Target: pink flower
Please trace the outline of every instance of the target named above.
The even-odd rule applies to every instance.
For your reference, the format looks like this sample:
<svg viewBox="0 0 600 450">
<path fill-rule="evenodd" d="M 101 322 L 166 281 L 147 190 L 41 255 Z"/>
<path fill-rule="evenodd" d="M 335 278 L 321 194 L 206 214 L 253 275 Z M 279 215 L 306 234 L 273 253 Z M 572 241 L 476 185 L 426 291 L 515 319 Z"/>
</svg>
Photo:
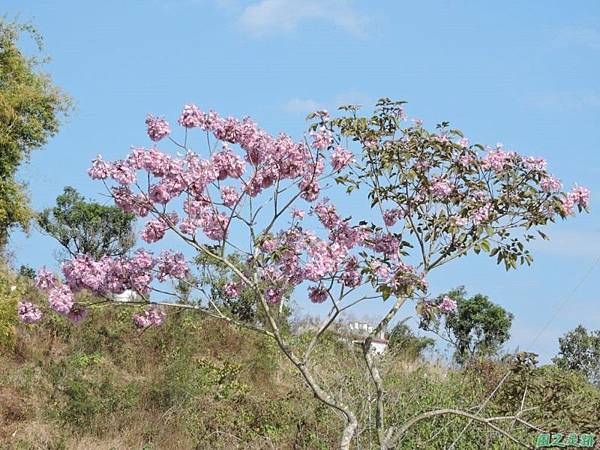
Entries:
<svg viewBox="0 0 600 450">
<path fill-rule="evenodd" d="M 293 208 L 291 211 L 291 215 L 293 219 L 296 219 L 301 220 L 304 218 L 305 214 L 305 212 L 296 208 Z"/>
<path fill-rule="evenodd" d="M 282 295 L 280 290 L 272 288 L 268 288 L 264 291 L 264 295 L 265 299 L 268 304 L 277 304 L 281 301 Z"/>
<path fill-rule="evenodd" d="M 393 208 L 395 209 L 390 209 L 385 211 L 383 214 L 383 218 L 385 225 L 389 227 L 394 226 L 399 218 L 403 216 L 403 212 L 399 209 L 397 208 Z"/>
<path fill-rule="evenodd" d="M 55 274 L 44 267 L 41 267 L 37 272 L 35 279 L 35 286 L 39 289 L 43 290 L 47 290 L 52 288 L 56 286 L 57 282 L 57 278 Z"/>
<path fill-rule="evenodd" d="M 318 198 L 320 190 L 319 184 L 315 181 L 303 180 L 300 186 L 302 192 L 301 197 L 305 200 L 309 202 L 315 201 Z"/>
<path fill-rule="evenodd" d="M 136 174 L 135 170 L 128 165 L 126 161 L 119 160 L 112 164 L 111 176 L 114 180 L 123 185 L 128 185 L 134 183 L 136 179 Z"/>
<path fill-rule="evenodd" d="M 40 309 L 31 302 L 18 302 L 18 313 L 19 319 L 23 322 L 28 324 L 32 324 L 40 321 L 42 317 L 42 313 Z"/>
<path fill-rule="evenodd" d="M 470 146 L 470 142 L 468 138 L 461 138 L 458 143 L 459 146 L 463 148 L 467 148 Z"/>
<path fill-rule="evenodd" d="M 375 252 L 381 253 L 388 257 L 396 257 L 400 247 L 400 241 L 395 236 L 390 233 L 374 233 L 371 237 L 369 245 Z"/>
<path fill-rule="evenodd" d="M 463 227 L 468 223 L 467 219 L 466 219 L 460 216 L 454 215 L 449 217 L 449 223 L 453 226 L 459 227 Z"/>
<path fill-rule="evenodd" d="M 333 137 L 331 131 L 330 131 L 323 127 L 319 127 L 316 131 L 310 133 L 312 140 L 312 144 L 313 148 L 320 150 L 324 150 L 328 148 L 333 142 Z"/>
<path fill-rule="evenodd" d="M 324 287 L 321 286 L 317 287 L 311 287 L 307 290 L 309 290 L 309 296 L 310 300 L 314 303 L 323 303 L 327 298 L 328 294 L 327 290 Z"/>
<path fill-rule="evenodd" d="M 431 191 L 432 195 L 438 199 L 442 199 L 447 197 L 453 192 L 453 187 L 449 183 L 444 180 L 437 178 L 432 179 Z"/>
<path fill-rule="evenodd" d="M 245 163 L 243 159 L 224 146 L 224 150 L 213 155 L 212 160 L 213 167 L 218 171 L 218 180 L 223 180 L 228 177 L 235 178 L 240 178 L 243 174 L 245 170 Z"/>
<path fill-rule="evenodd" d="M 527 157 L 523 158 L 523 163 L 525 167 L 529 170 L 532 170 L 543 171 L 547 168 L 547 163 L 545 159 L 544 158 L 534 157 Z"/>
<path fill-rule="evenodd" d="M 544 176 L 540 181 L 540 186 L 543 191 L 548 193 L 553 192 L 559 192 L 562 187 L 562 185 L 560 181 L 556 178 L 552 176 Z"/>
<path fill-rule="evenodd" d="M 151 140 L 156 142 L 160 140 L 169 135 L 171 131 L 170 126 L 164 119 L 160 118 L 150 115 L 148 115 L 145 122 L 147 126 L 147 133 Z"/>
<path fill-rule="evenodd" d="M 336 172 L 341 170 L 352 162 L 354 158 L 353 154 L 349 151 L 342 147 L 338 146 L 332 151 L 331 158 L 332 169 Z"/>
<path fill-rule="evenodd" d="M 71 291 L 69 287 L 65 285 L 60 285 L 50 289 L 48 295 L 48 299 L 50 308 L 62 315 L 68 315 L 72 308 L 74 303 L 73 296 Z"/>
<path fill-rule="evenodd" d="M 223 287 L 223 291 L 227 297 L 231 298 L 235 298 L 239 296 L 239 289 L 240 287 L 238 283 L 231 282 L 227 282 Z"/>
<path fill-rule="evenodd" d="M 160 255 L 157 261 L 158 265 L 157 267 L 159 272 L 157 279 L 162 282 L 168 278 L 183 279 L 189 271 L 189 269 L 183 253 L 179 252 L 175 252 L 168 250 L 164 250 Z"/>
<path fill-rule="evenodd" d="M 515 152 L 504 152 L 502 144 L 497 144 L 496 149 L 489 150 L 488 154 L 482 160 L 482 167 L 485 169 L 490 169 L 495 172 L 499 172 L 504 170 L 512 161 L 518 157 Z"/>
<path fill-rule="evenodd" d="M 275 251 L 275 250 L 278 246 L 278 242 L 274 239 L 270 237 L 266 237 L 262 242 L 260 247 L 263 252 L 269 254 Z"/>
<path fill-rule="evenodd" d="M 569 215 L 573 213 L 573 209 L 576 205 L 582 208 L 587 208 L 589 204 L 590 194 L 589 188 L 582 187 L 575 187 L 572 192 L 566 193 L 564 198 L 562 200 L 562 208 L 565 215 Z"/>
<path fill-rule="evenodd" d="M 177 122 L 182 126 L 188 128 L 201 127 L 205 122 L 205 115 L 198 109 L 196 105 L 192 104 L 186 104 Z"/>
<path fill-rule="evenodd" d="M 178 223 L 177 213 L 172 213 L 149 221 L 146 225 L 142 231 L 141 235 L 142 239 L 148 243 L 156 242 L 162 239 L 170 226 L 174 226 Z"/>
<path fill-rule="evenodd" d="M 132 317 L 134 324 L 139 328 L 144 329 L 153 326 L 160 326 L 163 322 L 166 316 L 164 312 L 156 308 L 150 308 L 143 312 L 134 314 Z"/>
<path fill-rule="evenodd" d="M 240 196 L 237 192 L 235 188 L 230 186 L 225 186 L 220 189 L 221 195 L 222 200 L 224 205 L 228 207 L 234 207 L 238 203 Z"/>
<path fill-rule="evenodd" d="M 229 218 L 221 213 L 208 212 L 201 220 L 202 228 L 206 236 L 210 239 L 218 241 L 225 239 L 227 232 L 229 224 Z"/>
<path fill-rule="evenodd" d="M 449 297 L 448 296 L 444 296 L 441 302 L 438 306 L 441 312 L 446 313 L 444 314 L 453 313 L 457 310 L 457 302 Z"/>
<path fill-rule="evenodd" d="M 88 175 L 93 179 L 106 179 L 110 176 L 112 169 L 111 164 L 104 161 L 101 155 L 97 155 L 96 159 L 92 161 L 92 166 L 88 170 Z"/>
<path fill-rule="evenodd" d="M 331 204 L 328 198 L 325 198 L 313 208 L 313 212 L 318 218 L 321 223 L 326 228 L 330 230 L 340 225 L 341 219 L 337 213 L 335 206 Z"/>
<path fill-rule="evenodd" d="M 590 190 L 584 187 L 575 187 L 570 194 L 578 205 L 583 208 L 588 208 L 591 193 Z"/>
<path fill-rule="evenodd" d="M 491 213 L 493 209 L 493 205 L 490 203 L 486 203 L 485 205 L 475 210 L 471 216 L 472 223 L 476 226 L 488 220 Z"/>
</svg>

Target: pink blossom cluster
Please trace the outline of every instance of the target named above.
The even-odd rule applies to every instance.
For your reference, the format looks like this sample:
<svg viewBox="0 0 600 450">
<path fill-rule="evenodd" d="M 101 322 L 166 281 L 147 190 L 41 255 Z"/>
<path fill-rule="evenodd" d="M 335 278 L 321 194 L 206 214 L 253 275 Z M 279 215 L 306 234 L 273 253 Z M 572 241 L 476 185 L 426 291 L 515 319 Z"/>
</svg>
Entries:
<svg viewBox="0 0 600 450">
<path fill-rule="evenodd" d="M 93 160 L 92 165 L 88 170 L 88 175 L 93 179 L 103 179 L 101 180 L 107 179 L 110 175 L 112 169 L 110 164 L 103 160 L 101 155 L 97 155 L 96 159 Z"/>
<path fill-rule="evenodd" d="M 570 192 L 566 193 L 562 201 L 562 208 L 565 215 L 569 215 L 573 213 L 575 205 L 585 210 L 589 206 L 590 194 L 590 190 L 584 187 L 576 187 Z"/>
<path fill-rule="evenodd" d="M 270 287 L 266 289 L 265 290 L 263 294 L 265 299 L 267 303 L 272 305 L 274 304 L 278 304 L 281 300 L 283 296 L 281 291 L 275 288 Z"/>
<path fill-rule="evenodd" d="M 414 267 L 400 261 L 393 261 L 390 265 L 387 271 L 387 276 L 382 277 L 383 279 L 383 283 L 389 287 L 394 293 L 405 295 L 409 295 L 415 288 L 424 292 L 427 290 L 427 283 L 423 273 L 418 273 Z"/>
<path fill-rule="evenodd" d="M 162 251 L 157 260 L 157 266 L 158 272 L 157 279 L 162 282 L 168 278 L 179 279 L 184 279 L 189 272 L 189 268 L 184 255 L 180 252 L 174 252 L 170 250 Z"/>
<path fill-rule="evenodd" d="M 449 196 L 453 192 L 453 188 L 446 180 L 439 178 L 432 179 L 431 190 L 432 196 L 439 199 L 443 199 Z"/>
<path fill-rule="evenodd" d="M 237 204 L 240 199 L 240 195 L 233 186 L 223 186 L 220 190 L 222 200 L 224 205 L 228 207 L 233 208 Z"/>
<path fill-rule="evenodd" d="M 318 152 L 313 156 L 310 146 L 295 142 L 284 133 L 274 137 L 262 130 L 248 117 L 241 120 L 230 117 L 223 118 L 214 112 L 204 113 L 194 105 L 185 105 L 178 122 L 185 128 L 202 128 L 224 143 L 222 150 L 205 159 L 190 150 L 184 157 L 173 157 L 154 148 L 148 149 L 134 148 L 125 159 L 113 162 L 104 161 L 100 155 L 94 160 L 88 172 L 92 178 L 105 180 L 110 178 L 119 184 L 111 188 L 116 205 L 122 209 L 142 217 L 152 213 L 155 217 L 148 221 L 142 231 L 141 238 L 149 243 L 157 242 L 165 236 L 167 229 L 177 224 L 183 233 L 193 235 L 200 228 L 210 240 L 223 240 L 227 234 L 229 213 L 223 214 L 209 198 L 208 188 L 218 181 L 239 180 L 241 192 L 233 186 L 219 186 L 224 207 L 233 208 L 241 203 L 245 195 L 254 197 L 277 182 L 292 180 L 297 186 L 303 199 L 310 202 L 315 201 L 320 193 L 319 179 L 325 169 L 324 151 L 332 147 L 333 133 L 325 127 L 321 127 L 312 134 L 312 148 Z M 187 216 L 178 221 L 174 213 L 165 214 L 163 206 L 181 195 L 186 195 L 189 201 L 205 204 L 185 209 Z M 150 115 L 147 119 L 148 132 L 153 140 L 163 139 L 171 131 L 165 120 Z M 338 146 L 331 151 L 331 166 L 333 171 L 338 171 L 353 161 L 352 152 Z M 137 193 L 132 191 L 140 170 L 148 172 L 155 179 L 148 178 L 148 188 Z M 231 143 L 241 148 L 243 155 L 238 155 L 230 147 Z M 248 163 L 252 167 L 246 177 Z"/>
<path fill-rule="evenodd" d="M 146 119 L 147 133 L 151 140 L 158 141 L 169 135 L 171 131 L 170 126 L 164 119 L 150 115 L 148 115 Z"/>
<path fill-rule="evenodd" d="M 314 303 L 324 303 L 328 296 L 328 291 L 325 287 L 321 286 L 317 286 L 319 287 L 310 287 L 308 291 L 309 291 L 309 296 L 310 300 Z"/>
<path fill-rule="evenodd" d="M 496 149 L 490 149 L 488 153 L 482 160 L 482 167 L 485 169 L 490 169 L 495 172 L 499 172 L 504 170 L 510 163 L 516 159 L 518 159 L 518 155 L 514 152 L 507 152 L 503 150 L 502 144 L 497 144 Z"/>
<path fill-rule="evenodd" d="M 457 310 L 457 302 L 446 295 L 442 298 L 440 303 L 439 303 L 438 307 L 442 313 L 446 314 L 453 313 Z"/>
<path fill-rule="evenodd" d="M 155 308 L 150 308 L 143 312 L 134 314 L 132 318 L 134 323 L 137 328 L 145 329 L 152 326 L 156 327 L 160 326 L 163 322 L 165 318 L 165 314 L 162 310 Z"/>
<path fill-rule="evenodd" d="M 375 252 L 380 253 L 387 257 L 392 258 L 397 257 L 400 246 L 400 242 L 397 237 L 390 233 L 376 232 L 371 235 L 369 239 L 368 246 L 374 250 Z"/>
<path fill-rule="evenodd" d="M 43 267 L 36 273 L 35 283 L 38 289 L 45 291 L 48 297 L 48 303 L 50 308 L 59 314 L 65 316 L 74 321 L 77 321 L 79 313 L 85 315 L 85 309 L 75 303 L 71 288 L 67 285 L 60 283 L 55 274 Z M 24 317 L 19 313 L 22 318 Z"/>
<path fill-rule="evenodd" d="M 337 227 L 341 224 L 341 219 L 337 213 L 335 206 L 331 204 L 329 198 L 324 198 L 313 208 L 313 212 L 318 218 L 322 225 L 329 230 L 331 230 Z"/>
<path fill-rule="evenodd" d="M 37 288 L 43 290 L 47 290 L 52 288 L 56 286 L 57 282 L 57 278 L 55 274 L 51 271 L 50 271 L 45 267 L 41 267 L 37 272 L 36 276 L 34 281 Z"/>
<path fill-rule="evenodd" d="M 354 158 L 353 153 L 347 150 L 340 146 L 336 146 L 331 154 L 331 164 L 334 171 L 337 172 L 341 170 L 353 162 Z"/>
<path fill-rule="evenodd" d="M 523 159 L 523 163 L 525 167 L 529 170 L 541 171 L 545 171 L 547 166 L 547 162 L 544 158 L 536 157 L 526 157 L 524 158 Z"/>
<path fill-rule="evenodd" d="M 212 162 L 218 173 L 217 180 L 223 180 L 229 177 L 236 179 L 241 177 L 245 170 L 245 161 L 226 146 L 225 145 L 223 150 L 213 155 Z"/>
<path fill-rule="evenodd" d="M 71 311 L 74 304 L 74 299 L 71 290 L 68 286 L 64 285 L 59 285 L 52 288 L 48 291 L 48 299 L 50 308 L 59 314 L 67 316 Z"/>
<path fill-rule="evenodd" d="M 556 178 L 552 176 L 544 176 L 540 181 L 540 186 L 543 191 L 549 193 L 555 192 L 559 192 L 562 186 L 561 182 Z"/>
<path fill-rule="evenodd" d="M 224 294 L 229 298 L 235 298 L 239 296 L 241 287 L 239 283 L 232 282 L 228 282 L 224 284 L 223 289 Z"/>
<path fill-rule="evenodd" d="M 399 218 L 403 217 L 403 211 L 398 208 L 395 208 L 384 211 L 383 215 L 383 219 L 386 226 L 390 227 L 395 225 Z"/>
<path fill-rule="evenodd" d="M 340 277 L 340 279 L 343 285 L 350 288 L 358 287 L 362 283 L 362 279 L 360 271 L 359 263 L 356 257 L 352 255 L 347 261 L 344 267 L 343 272 Z"/>
<path fill-rule="evenodd" d="M 312 140 L 312 146 L 316 149 L 320 150 L 324 150 L 333 144 L 333 136 L 330 130 L 326 129 L 327 128 L 321 126 L 315 131 L 310 133 Z"/>
<path fill-rule="evenodd" d="M 489 202 L 474 210 L 470 218 L 473 224 L 473 225 L 477 226 L 489 220 L 491 214 L 493 210 L 493 204 Z"/>
<path fill-rule="evenodd" d="M 96 260 L 86 255 L 77 256 L 63 264 L 62 269 L 69 291 L 77 292 L 85 289 L 100 294 L 121 293 L 127 289 L 131 289 L 143 295 L 149 294 L 155 276 L 161 282 L 168 278 L 181 279 L 185 277 L 189 270 L 183 254 L 178 252 L 164 251 L 156 258 L 149 252 L 139 248 L 131 257 L 125 257 L 113 258 L 106 256 Z"/>
<path fill-rule="evenodd" d="M 162 216 L 151 220 L 147 222 L 141 234 L 141 238 L 148 243 L 153 243 L 158 241 L 162 239 L 169 228 L 177 223 L 178 219 L 176 213 L 172 213 L 171 215 L 166 217 Z M 167 218 L 169 220 L 164 220 Z"/>
<path fill-rule="evenodd" d="M 27 301 L 22 301 L 18 303 L 18 313 L 19 319 L 23 322 L 28 324 L 32 324 L 38 322 L 42 319 L 42 313 L 40 309 L 32 303 Z"/>
<path fill-rule="evenodd" d="M 207 127 L 206 120 L 206 116 L 200 111 L 196 105 L 190 104 L 184 105 L 184 107 L 178 120 L 178 123 L 182 126 L 186 128 L 204 127 L 205 128 Z"/>
</svg>

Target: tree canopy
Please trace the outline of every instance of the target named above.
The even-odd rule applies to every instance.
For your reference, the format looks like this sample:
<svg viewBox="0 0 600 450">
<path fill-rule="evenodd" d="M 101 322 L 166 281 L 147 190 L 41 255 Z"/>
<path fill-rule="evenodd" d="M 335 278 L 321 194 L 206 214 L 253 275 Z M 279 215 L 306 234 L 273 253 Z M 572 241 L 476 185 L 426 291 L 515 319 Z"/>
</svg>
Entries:
<svg viewBox="0 0 600 450">
<path fill-rule="evenodd" d="M 491 302 L 487 296 L 478 294 L 468 298 L 464 287 L 460 287 L 449 292 L 444 298 L 448 298 L 456 302 L 456 312 L 444 316 L 443 325 L 439 322 L 423 320 L 421 324 L 423 328 L 433 330 L 442 336 L 444 340 L 452 344 L 455 349 L 454 359 L 461 364 L 474 356 L 491 356 L 497 353 L 501 347 L 510 337 L 510 330 L 512 323 L 513 315 L 500 306 Z"/>
<path fill-rule="evenodd" d="M 556 365 L 562 369 L 574 370 L 580 373 L 586 377 L 590 383 L 600 387 L 600 330 L 589 331 L 581 325 L 572 330 L 559 339 L 560 353 L 552 360 Z"/>
<path fill-rule="evenodd" d="M 88 201 L 72 187 L 67 186 L 61 195 L 57 197 L 55 206 L 44 210 L 38 216 L 37 221 L 42 230 L 57 240 L 71 256 L 85 253 L 95 259 L 99 259 L 104 256 L 124 256 L 133 245 L 135 240 L 133 231 L 134 215 L 123 211 L 115 206 L 110 206 Z"/>
<path fill-rule="evenodd" d="M 62 118 L 70 108 L 70 100 L 52 82 L 49 76 L 38 69 L 46 60 L 26 56 L 18 47 L 20 37 L 24 34 L 32 36 L 40 52 L 42 48 L 42 38 L 32 26 L 7 21 L 0 17 L 0 247 L 5 246 L 10 230 L 15 227 L 28 228 L 32 214 L 25 186 L 17 177 L 18 168 L 29 159 L 31 151 L 45 145 L 50 137 L 57 133 Z"/>
</svg>

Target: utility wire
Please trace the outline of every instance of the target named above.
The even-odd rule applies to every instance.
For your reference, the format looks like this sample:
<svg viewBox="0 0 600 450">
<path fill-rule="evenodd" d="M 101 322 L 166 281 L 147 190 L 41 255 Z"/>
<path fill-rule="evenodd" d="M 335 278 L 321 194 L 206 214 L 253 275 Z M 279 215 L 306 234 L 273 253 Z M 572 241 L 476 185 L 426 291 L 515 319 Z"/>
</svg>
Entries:
<svg viewBox="0 0 600 450">
<path fill-rule="evenodd" d="M 557 306 L 553 315 L 549 319 L 527 347 L 532 348 L 554 320 L 556 319 L 565 305 L 572 300 L 575 294 L 593 272 L 600 263 L 600 254 L 592 264 L 580 280 L 568 295 Z M 475 414 L 477 417 L 498 391 L 502 385 L 506 382 L 512 370 L 508 370 L 503 377 L 483 403 L 481 405 Z M 447 450 L 453 450 L 458 441 L 463 435 L 474 420 L 472 418 L 465 426 Z"/>
</svg>

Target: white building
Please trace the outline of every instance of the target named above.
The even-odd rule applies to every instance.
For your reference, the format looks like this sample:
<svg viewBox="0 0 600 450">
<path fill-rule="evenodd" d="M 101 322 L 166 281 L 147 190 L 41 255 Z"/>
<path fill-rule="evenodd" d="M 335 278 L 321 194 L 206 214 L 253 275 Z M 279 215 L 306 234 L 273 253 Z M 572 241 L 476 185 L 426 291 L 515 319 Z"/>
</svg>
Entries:
<svg viewBox="0 0 600 450">
<path fill-rule="evenodd" d="M 111 297 L 113 301 L 120 302 L 128 302 L 138 301 L 142 300 L 138 293 L 132 290 L 128 289 L 118 294 L 111 294 Z"/>
</svg>

